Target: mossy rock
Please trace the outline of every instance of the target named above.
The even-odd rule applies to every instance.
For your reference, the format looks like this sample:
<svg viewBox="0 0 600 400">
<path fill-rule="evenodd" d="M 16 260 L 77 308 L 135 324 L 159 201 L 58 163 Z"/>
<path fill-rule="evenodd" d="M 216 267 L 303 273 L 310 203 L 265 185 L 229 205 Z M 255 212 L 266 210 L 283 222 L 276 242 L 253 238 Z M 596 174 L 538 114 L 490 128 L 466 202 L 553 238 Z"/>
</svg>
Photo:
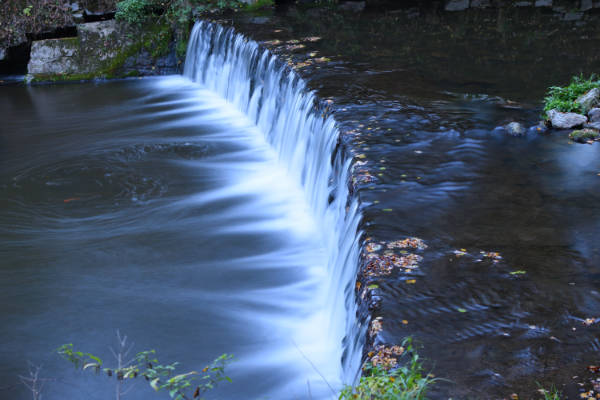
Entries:
<svg viewBox="0 0 600 400">
<path fill-rule="evenodd" d="M 574 141 L 580 143 L 585 143 L 591 140 L 596 140 L 600 138 L 600 134 L 599 131 L 593 129 L 589 129 L 584 129 L 572 131 L 569 135 L 569 138 Z"/>
<path fill-rule="evenodd" d="M 49 81 L 87 80 L 98 78 L 116 78 L 141 75 L 151 75 L 177 72 L 177 64 L 175 39 L 173 29 L 168 24 L 152 24 L 146 27 L 134 26 L 113 20 L 77 25 L 78 37 L 72 38 L 37 41 L 33 43 L 31 57 L 28 70 L 34 82 Z"/>
</svg>

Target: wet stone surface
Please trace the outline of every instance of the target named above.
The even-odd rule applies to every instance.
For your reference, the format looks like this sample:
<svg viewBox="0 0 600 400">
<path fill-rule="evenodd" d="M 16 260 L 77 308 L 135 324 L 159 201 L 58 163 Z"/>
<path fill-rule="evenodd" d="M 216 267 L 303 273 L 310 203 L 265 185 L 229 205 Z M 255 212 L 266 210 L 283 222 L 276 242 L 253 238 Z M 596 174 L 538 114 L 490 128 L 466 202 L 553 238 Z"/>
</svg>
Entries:
<svg viewBox="0 0 600 400">
<path fill-rule="evenodd" d="M 548 131 L 538 126 L 546 87 L 566 83 L 574 73 L 599 71 L 597 15 L 585 14 L 577 21 L 568 21 L 548 8 L 487 9 L 448 13 L 423 9 L 404 9 L 347 14 L 290 8 L 281 10 L 259 26 L 243 18 L 234 25 L 290 63 L 329 104 L 340 126 L 343 141 L 354 151 L 353 184 L 363 205 L 365 235 L 362 273 L 356 285 L 357 293 L 367 300 L 373 317 L 367 335 L 373 352 L 399 344 L 409 334 L 423 347 L 421 351 L 433 373 L 450 381 L 436 384 L 431 398 L 509 398 L 513 393 L 523 398 L 540 398 L 537 382 L 547 389 L 553 384 L 573 399 L 593 388 L 594 366 L 600 361 L 600 324 L 585 322 L 600 315 L 600 250 L 597 245 L 599 225 L 600 152 L 598 144 L 573 144 L 565 131 Z M 495 129 L 517 121 L 528 130 L 517 138 Z M 388 247 L 408 238 L 418 238 L 428 247 Z"/>
</svg>

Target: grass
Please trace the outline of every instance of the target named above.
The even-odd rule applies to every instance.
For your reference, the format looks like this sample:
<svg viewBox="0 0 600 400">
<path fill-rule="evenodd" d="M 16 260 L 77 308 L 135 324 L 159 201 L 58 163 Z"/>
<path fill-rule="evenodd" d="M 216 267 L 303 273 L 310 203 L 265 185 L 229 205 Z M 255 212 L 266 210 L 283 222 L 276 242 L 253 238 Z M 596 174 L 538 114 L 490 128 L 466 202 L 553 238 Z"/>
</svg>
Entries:
<svg viewBox="0 0 600 400">
<path fill-rule="evenodd" d="M 558 389 L 554 386 L 552 386 L 549 391 L 540 387 L 540 392 L 542 392 L 544 396 L 544 400 L 562 400 L 562 393 L 558 391 Z"/>
<path fill-rule="evenodd" d="M 394 369 L 389 369 L 367 363 L 363 369 L 363 374 L 358 385 L 354 386 L 346 386 L 340 393 L 339 400 L 420 400 L 425 399 L 426 393 L 431 384 L 436 380 L 424 373 L 422 364 L 417 353 L 414 351 L 410 337 L 404 341 L 405 352 L 402 355 L 407 355 L 411 358 L 403 365 Z"/>
<path fill-rule="evenodd" d="M 545 116 L 549 110 L 556 109 L 562 112 L 573 112 L 582 113 L 581 107 L 582 106 L 575 101 L 578 97 L 594 88 L 600 88 L 600 81 L 594 74 L 587 79 L 580 75 L 572 78 L 571 82 L 565 87 L 554 86 L 549 88 L 545 98 L 544 111 Z"/>
</svg>

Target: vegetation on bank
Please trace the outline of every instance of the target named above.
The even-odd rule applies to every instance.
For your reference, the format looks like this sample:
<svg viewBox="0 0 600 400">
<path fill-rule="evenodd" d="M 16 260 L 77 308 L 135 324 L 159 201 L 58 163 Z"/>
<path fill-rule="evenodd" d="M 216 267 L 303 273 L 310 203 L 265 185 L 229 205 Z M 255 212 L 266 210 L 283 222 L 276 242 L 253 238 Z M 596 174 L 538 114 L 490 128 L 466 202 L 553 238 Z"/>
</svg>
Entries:
<svg viewBox="0 0 600 400">
<path fill-rule="evenodd" d="M 568 112 L 583 113 L 582 105 L 576 101 L 579 97 L 594 88 L 600 88 L 600 80 L 594 74 L 588 78 L 584 78 L 583 75 L 573 77 L 568 85 L 563 87 L 557 86 L 550 87 L 545 98 L 544 109 L 544 114 L 553 109 L 555 109 L 561 112 Z"/>
<path fill-rule="evenodd" d="M 406 338 L 402 345 L 404 349 L 402 356 L 408 355 L 410 358 L 405 364 L 396 368 L 391 368 L 380 365 L 374 365 L 371 361 L 367 362 L 363 368 L 363 373 L 358 385 L 354 386 L 347 386 L 341 391 L 339 399 L 342 400 L 421 400 L 425 399 L 427 391 L 436 379 L 425 373 L 419 356 L 413 347 L 411 338 Z"/>
</svg>

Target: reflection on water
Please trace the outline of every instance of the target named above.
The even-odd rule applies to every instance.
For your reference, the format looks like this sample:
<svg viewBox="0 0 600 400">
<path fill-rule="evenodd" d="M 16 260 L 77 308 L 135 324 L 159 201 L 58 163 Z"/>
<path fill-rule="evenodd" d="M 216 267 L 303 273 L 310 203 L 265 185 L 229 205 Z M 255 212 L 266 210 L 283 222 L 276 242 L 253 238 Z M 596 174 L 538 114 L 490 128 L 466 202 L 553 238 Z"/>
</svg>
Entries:
<svg viewBox="0 0 600 400">
<path fill-rule="evenodd" d="M 340 356 L 337 350 L 322 346 L 322 325 L 309 325 L 321 311 L 326 257 L 321 236 L 302 192 L 256 127 L 217 96 L 183 78 L 173 77 L 97 84 L 2 88 L 0 106 L 5 111 L 0 139 L 0 317 L 0 385 L 2 398 L 26 398 L 23 386 L 16 386 L 18 374 L 26 373 L 27 361 L 43 365 L 42 376 L 57 380 L 46 384 L 44 399 L 106 399 L 113 391 L 105 378 L 78 374 L 52 351 L 64 343 L 74 343 L 75 347 L 111 360 L 108 346 L 114 344 L 116 328 L 129 335 L 137 350 L 156 349 L 160 360 L 182 362 L 182 370 L 201 369 L 211 359 L 223 353 L 233 353 L 236 361 L 226 369 L 234 384 L 221 386 L 214 394 L 223 398 L 300 398 L 329 396 L 331 392 L 319 374 L 325 375 L 332 386 L 339 385 Z M 141 383 L 127 398 L 151 398 L 151 390 Z"/>
<path fill-rule="evenodd" d="M 563 22 L 547 9 L 503 9 L 474 10 L 464 13 L 446 13 L 426 7 L 408 10 L 399 9 L 353 15 L 290 8 L 272 17 L 268 24 L 254 25 L 243 19 L 236 24 L 286 59 L 290 58 L 320 96 L 330 98 L 346 141 L 370 175 L 356 178 L 359 196 L 364 205 L 364 228 L 370 240 L 387 242 L 417 235 L 429 244 L 418 269 L 375 279 L 381 301 L 373 316 L 382 316 L 383 328 L 375 343 L 397 343 L 410 334 L 423 346 L 422 352 L 436 375 L 451 381 L 437 383 L 432 398 L 507 398 L 514 392 L 525 398 L 536 398 L 537 382 L 546 388 L 554 384 L 570 396 L 579 397 L 579 382 L 588 382 L 587 365 L 597 365 L 600 358 L 600 324 L 584 325 L 583 319 L 600 317 L 600 251 L 596 241 L 600 231 L 600 153 L 598 145 L 571 145 L 563 132 L 540 135 L 532 131 L 522 138 L 507 137 L 493 128 L 516 120 L 530 127 L 538 122 L 545 87 L 566 82 L 574 73 L 588 74 L 599 71 L 597 14 L 586 14 L 581 21 Z M 499 252 L 502 257 L 497 263 L 480 252 Z M 457 256 L 454 252 L 465 248 L 465 255 Z"/>
</svg>

